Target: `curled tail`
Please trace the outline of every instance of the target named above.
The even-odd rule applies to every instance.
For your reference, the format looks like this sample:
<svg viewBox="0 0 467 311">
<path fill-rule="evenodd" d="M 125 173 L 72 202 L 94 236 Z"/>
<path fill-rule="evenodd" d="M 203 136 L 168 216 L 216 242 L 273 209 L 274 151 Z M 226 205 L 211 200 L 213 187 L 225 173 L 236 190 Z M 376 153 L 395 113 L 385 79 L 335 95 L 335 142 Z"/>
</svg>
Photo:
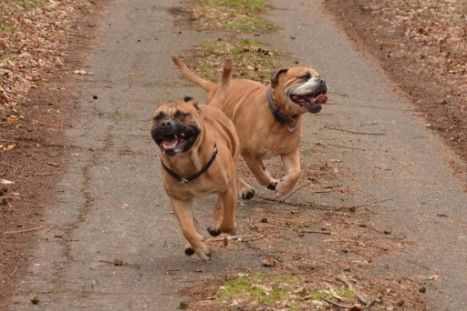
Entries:
<svg viewBox="0 0 467 311">
<path fill-rule="evenodd" d="M 222 107 L 227 97 L 228 92 L 229 90 L 231 79 L 232 79 L 233 65 L 232 61 L 228 60 L 224 63 L 221 82 L 213 98 L 209 104 L 213 106 L 220 107 Z"/>
<path fill-rule="evenodd" d="M 181 60 L 174 56 L 172 56 L 172 60 L 174 63 L 180 70 L 184 77 L 193 82 L 202 88 L 207 92 L 211 91 L 216 85 L 215 83 L 211 82 L 200 77 L 190 70 Z"/>
</svg>

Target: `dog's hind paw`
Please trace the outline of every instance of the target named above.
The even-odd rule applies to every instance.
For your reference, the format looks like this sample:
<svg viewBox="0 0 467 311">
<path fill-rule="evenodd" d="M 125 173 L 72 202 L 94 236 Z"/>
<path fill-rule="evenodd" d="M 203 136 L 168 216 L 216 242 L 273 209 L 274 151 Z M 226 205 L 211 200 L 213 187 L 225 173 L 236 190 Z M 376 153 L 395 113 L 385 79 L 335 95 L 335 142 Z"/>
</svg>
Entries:
<svg viewBox="0 0 467 311">
<path fill-rule="evenodd" d="M 276 182 L 272 182 L 268 184 L 267 188 L 270 190 L 276 191 L 274 190 L 276 190 L 276 186 L 279 184 Z"/>
<path fill-rule="evenodd" d="M 210 228 L 207 229 L 207 231 L 208 231 L 210 235 L 215 237 L 219 235 L 220 235 L 221 231 L 220 229 L 215 229 L 210 227 Z"/>
<path fill-rule="evenodd" d="M 255 194 L 255 191 L 253 189 L 249 189 L 247 192 L 243 193 L 242 194 L 241 196 L 243 200 L 249 200 L 253 198 Z"/>
</svg>

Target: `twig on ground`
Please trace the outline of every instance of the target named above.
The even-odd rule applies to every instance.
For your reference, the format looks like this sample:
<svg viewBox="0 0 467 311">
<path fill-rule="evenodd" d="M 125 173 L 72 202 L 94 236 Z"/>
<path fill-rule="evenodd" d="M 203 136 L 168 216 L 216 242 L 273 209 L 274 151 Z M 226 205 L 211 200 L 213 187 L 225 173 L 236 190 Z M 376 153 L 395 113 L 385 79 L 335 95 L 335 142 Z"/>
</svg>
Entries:
<svg viewBox="0 0 467 311">
<path fill-rule="evenodd" d="M 353 306 L 348 305 L 344 304 L 343 304 L 336 302 L 333 301 L 324 297 L 322 299 L 326 302 L 337 307 L 345 309 L 349 309 L 353 307 Z"/>
<path fill-rule="evenodd" d="M 231 236 L 220 237 L 214 238 L 208 238 L 207 241 L 210 242 L 221 242 L 230 241 L 247 242 L 256 241 L 261 239 L 268 235 L 272 230 L 269 231 L 261 235 L 249 237 Z"/>
<path fill-rule="evenodd" d="M 40 227 L 37 227 L 26 229 L 14 231 L 6 231 L 1 234 L 16 234 L 30 232 L 40 230 L 44 228 L 43 226 L 38 226 Z"/>
<path fill-rule="evenodd" d="M 369 303 L 367 299 L 362 296 L 357 290 L 355 290 L 350 281 L 348 281 L 345 277 L 341 276 L 337 276 L 336 279 L 337 280 L 343 283 L 347 286 L 349 290 L 353 292 L 359 301 L 361 303 L 367 308 L 368 308 L 374 304 L 374 301 L 370 303 Z"/>
<path fill-rule="evenodd" d="M 314 234 L 312 233 L 318 234 L 331 235 L 331 232 L 327 231 L 310 230 L 300 230 L 296 232 L 301 233 L 310 233 Z"/>
<path fill-rule="evenodd" d="M 10 275 L 10 277 L 12 277 L 16 274 L 18 267 L 19 266 L 17 266 Z"/>
<path fill-rule="evenodd" d="M 313 208 L 319 210 L 325 210 L 342 211 L 348 211 L 354 209 L 368 207 L 372 206 L 389 201 L 393 201 L 393 199 L 388 199 L 351 206 L 339 206 L 335 207 L 325 204 L 319 204 L 312 202 L 286 202 L 281 199 L 270 198 L 262 196 L 259 194 L 255 194 L 256 197 L 265 201 L 273 202 L 277 204 L 286 205 L 302 208 Z"/>
<path fill-rule="evenodd" d="M 348 130 L 334 127 L 326 126 L 325 126 L 321 129 L 326 129 L 338 131 L 344 132 L 352 134 L 361 135 L 374 135 L 379 136 L 386 135 L 386 131 L 384 130 L 381 132 L 375 132 L 377 133 L 369 132 L 363 132 Z"/>
<path fill-rule="evenodd" d="M 309 192 L 318 194 L 323 193 L 330 193 L 333 191 L 330 189 L 326 189 L 328 190 L 312 190 Z"/>
</svg>

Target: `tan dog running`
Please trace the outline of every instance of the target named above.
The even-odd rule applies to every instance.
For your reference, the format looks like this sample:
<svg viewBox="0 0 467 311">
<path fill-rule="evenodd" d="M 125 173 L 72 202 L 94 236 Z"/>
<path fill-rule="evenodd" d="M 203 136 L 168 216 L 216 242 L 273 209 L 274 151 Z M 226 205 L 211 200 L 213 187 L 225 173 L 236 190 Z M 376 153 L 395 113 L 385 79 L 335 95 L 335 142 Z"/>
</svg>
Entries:
<svg viewBox="0 0 467 311">
<path fill-rule="evenodd" d="M 254 81 L 245 79 L 232 79 L 225 102 L 211 102 L 222 110 L 234 122 L 241 145 L 241 155 L 259 183 L 271 190 L 275 190 L 278 197 L 282 197 L 290 191 L 300 178 L 301 172 L 299 149 L 301 130 L 302 117 L 305 112 L 318 113 L 321 109 L 321 105 L 327 102 L 327 87 L 325 82 L 315 70 L 304 67 L 280 68 L 272 74 L 270 86 L 266 86 Z M 187 79 L 195 83 L 208 92 L 207 102 L 211 101 L 220 85 L 196 76 L 179 58 L 172 57 L 173 61 Z M 264 165 L 263 160 L 279 155 L 287 173 L 280 181 L 272 178 Z M 254 190 L 247 184 L 243 181 L 239 186 L 239 191 L 245 200 L 254 196 Z"/>
<path fill-rule="evenodd" d="M 187 256 L 196 253 L 202 260 L 209 260 L 211 256 L 211 251 L 204 241 L 197 229 L 197 222 L 192 211 L 192 203 L 194 198 L 216 193 L 218 198 L 208 232 L 213 236 L 217 236 L 222 232 L 231 234 L 235 232 L 236 226 L 235 215 L 237 203 L 237 192 L 236 183 L 239 152 L 239 141 L 233 124 L 220 109 L 211 106 L 203 105 L 199 107 L 193 99 L 185 98 L 186 103 L 171 103 L 159 105 L 154 114 L 151 135 L 161 151 L 162 173 L 165 190 L 170 198 L 174 212 L 181 226 L 183 234 L 189 244 L 185 249 Z M 213 105 L 219 105 L 225 100 L 232 73 L 232 64 L 227 62 L 224 67 L 224 71 L 221 86 L 212 98 Z"/>
</svg>

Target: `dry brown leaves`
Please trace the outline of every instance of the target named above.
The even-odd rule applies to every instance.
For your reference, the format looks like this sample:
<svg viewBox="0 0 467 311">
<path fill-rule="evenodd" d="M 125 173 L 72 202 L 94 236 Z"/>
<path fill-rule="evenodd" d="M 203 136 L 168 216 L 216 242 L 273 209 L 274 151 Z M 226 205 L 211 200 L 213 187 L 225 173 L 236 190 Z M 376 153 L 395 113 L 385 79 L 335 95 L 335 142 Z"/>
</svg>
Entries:
<svg viewBox="0 0 467 311">
<path fill-rule="evenodd" d="M 439 132 L 463 160 L 467 160 L 467 74 L 466 70 L 467 48 L 467 24 L 466 20 L 467 2 L 460 0 L 450 0 L 446 1 L 428 0 L 407 1 L 401 0 L 351 0 L 347 1 L 327 0 L 325 5 L 337 17 L 343 28 L 356 42 L 375 55 L 381 62 L 382 66 L 425 116 L 427 120 L 427 127 Z M 465 168 L 454 168 L 462 174 Z"/>
<path fill-rule="evenodd" d="M 64 56 L 63 52 L 69 30 L 76 11 L 83 7 L 90 5 L 91 0 L 39 1 L 25 1 L 21 2 L 10 0 L 0 2 L 0 115 L 1 121 L 13 125 L 11 120 L 22 119 L 21 106 L 25 100 L 25 96 L 30 89 L 36 87 L 37 82 L 41 81 L 44 74 L 49 72 L 54 68 L 61 68 Z"/>
<path fill-rule="evenodd" d="M 467 88 L 465 59 L 467 59 L 467 43 L 466 39 L 467 31 L 466 15 L 467 5 L 465 1 L 452 0 L 448 1 L 427 0 L 417 1 L 399 1 L 369 1 L 368 5 L 363 8 L 377 20 L 382 22 L 377 30 L 383 29 L 397 36 L 401 36 L 416 43 L 415 48 L 408 46 L 406 42 L 401 40 L 396 40 L 390 43 L 382 40 L 375 41 L 382 46 L 390 46 L 394 52 L 392 57 L 405 57 L 406 51 L 411 51 L 413 57 L 423 60 L 418 70 L 422 73 L 449 79 L 451 85 L 450 96 L 463 96 L 467 101 Z M 465 111 L 466 101 L 461 107 Z"/>
<path fill-rule="evenodd" d="M 64 167 L 63 156 L 67 150 L 61 131 L 67 124 L 73 105 L 72 85 L 74 81 L 70 74 L 82 63 L 80 55 L 91 39 L 89 28 L 95 25 L 96 15 L 105 1 L 100 1 L 98 6 L 93 0 L 63 0 L 59 1 L 37 0 L 0 0 L 0 175 L 2 179 L 0 185 L 0 266 L 0 310 L 6 309 L 16 281 L 24 275 L 36 237 L 35 233 L 45 228 L 43 214 L 43 210 L 52 205 L 54 198 L 49 192 Z"/>
</svg>

